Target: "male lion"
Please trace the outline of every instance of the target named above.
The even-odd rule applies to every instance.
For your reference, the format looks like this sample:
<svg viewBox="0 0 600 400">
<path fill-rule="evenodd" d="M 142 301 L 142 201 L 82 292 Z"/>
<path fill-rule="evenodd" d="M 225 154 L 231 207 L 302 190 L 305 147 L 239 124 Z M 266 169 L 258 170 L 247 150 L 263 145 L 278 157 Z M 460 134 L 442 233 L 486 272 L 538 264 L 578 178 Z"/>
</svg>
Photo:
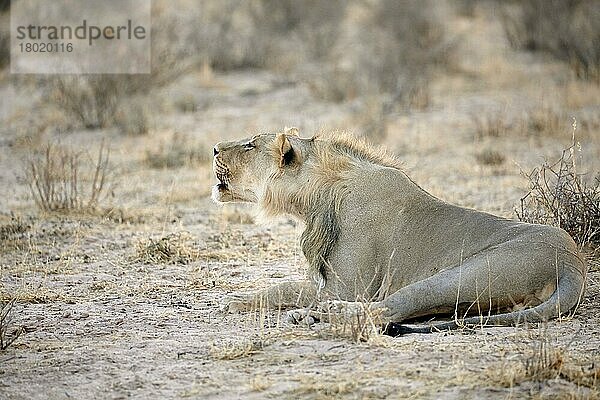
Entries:
<svg viewBox="0 0 600 400">
<path fill-rule="evenodd" d="M 432 196 L 417 185 L 400 169 L 397 161 L 384 153 L 375 151 L 361 141 L 343 136 L 300 138 L 296 128 L 286 129 L 284 133 L 259 135 L 239 141 L 218 143 L 214 148 L 214 171 L 219 182 L 212 190 L 215 202 L 255 202 L 266 216 L 289 214 L 302 221 L 306 227 L 301 237 L 301 246 L 307 261 L 311 281 L 286 283 L 230 304 L 230 309 L 249 309 L 260 296 L 265 296 L 273 307 L 305 307 L 318 301 L 327 313 L 356 314 L 366 307 L 378 315 L 378 321 L 395 327 L 396 332 L 428 332 L 438 329 L 453 329 L 467 324 L 514 325 L 524 321 L 538 323 L 575 309 L 583 296 L 587 266 L 572 238 L 564 231 L 555 227 L 523 223 L 452 205 Z M 432 315 L 453 313 L 454 321 L 410 328 L 396 324 L 406 320 Z M 289 314 L 294 322 L 311 315 L 310 311 L 298 310 Z"/>
</svg>

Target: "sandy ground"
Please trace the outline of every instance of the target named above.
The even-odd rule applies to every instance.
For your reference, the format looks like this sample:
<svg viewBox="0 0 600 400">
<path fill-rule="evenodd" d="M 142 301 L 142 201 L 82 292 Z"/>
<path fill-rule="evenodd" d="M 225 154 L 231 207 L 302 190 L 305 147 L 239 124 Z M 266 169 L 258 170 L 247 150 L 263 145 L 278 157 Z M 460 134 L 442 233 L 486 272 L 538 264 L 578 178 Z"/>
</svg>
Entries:
<svg viewBox="0 0 600 400">
<path fill-rule="evenodd" d="M 31 93 L 16 88 L 6 76 L 1 84 L 2 114 L 5 128 L 0 141 L 0 207 L 2 230 L 0 260 L 0 294 L 3 300 L 16 296 L 10 328 L 23 327 L 25 332 L 7 349 L 0 352 L 0 399 L 130 398 L 447 398 L 599 398 L 600 384 L 591 378 L 600 364 L 600 269 L 594 260 L 589 276 L 587 296 L 576 315 L 541 327 L 493 328 L 392 338 L 375 334 L 362 342 L 338 327 L 320 323 L 310 329 L 286 324 L 281 310 L 269 310 L 257 313 L 227 314 L 219 310 L 224 298 L 232 293 L 253 291 L 286 280 L 301 279 L 304 263 L 297 241 L 302 227 L 284 219 L 267 226 L 254 224 L 252 210 L 244 206 L 217 207 L 210 201 L 210 148 L 217 141 L 295 125 L 306 136 L 319 129 L 353 128 L 353 104 L 331 104 L 314 99 L 309 89 L 266 72 L 246 71 L 214 76 L 209 85 L 199 74 L 191 73 L 155 95 L 158 100 L 191 95 L 201 107 L 191 114 L 166 106 L 154 118 L 152 132 L 144 137 L 126 137 L 112 130 L 43 135 L 93 151 L 107 138 L 111 148 L 112 194 L 103 203 L 119 211 L 109 218 L 98 215 L 46 214 L 37 211 L 23 179 L 22 164 L 30 149 L 20 141 L 23 120 L 39 106 L 30 106 Z M 431 104 L 426 110 L 390 117 L 384 145 L 398 155 L 410 176 L 431 193 L 454 203 L 514 218 L 514 209 L 527 190 L 527 181 L 520 173 L 540 164 L 546 157 L 557 158 L 570 141 L 570 130 L 551 136 L 479 135 L 473 115 L 499 115 L 504 119 L 519 118 L 524 108 L 564 102 L 585 92 L 575 83 L 556 83 L 566 68 L 542 58 L 513 52 L 497 38 L 497 28 L 482 20 L 463 21 L 462 63 L 459 72 L 433 81 Z M 151 168 L 149 152 L 169 153 L 173 141 L 206 156 L 176 168 Z M 596 172 L 600 166 L 600 135 L 597 130 L 581 137 L 581 164 Z M 177 248 L 169 261 L 150 257 L 152 245 L 162 238 Z M 493 166 L 480 163 L 477 156 L 488 148 L 503 154 L 505 160 Z M 540 362 L 552 363 L 550 378 L 533 379 L 525 373 Z M 581 109 L 600 106 L 596 90 Z"/>
</svg>

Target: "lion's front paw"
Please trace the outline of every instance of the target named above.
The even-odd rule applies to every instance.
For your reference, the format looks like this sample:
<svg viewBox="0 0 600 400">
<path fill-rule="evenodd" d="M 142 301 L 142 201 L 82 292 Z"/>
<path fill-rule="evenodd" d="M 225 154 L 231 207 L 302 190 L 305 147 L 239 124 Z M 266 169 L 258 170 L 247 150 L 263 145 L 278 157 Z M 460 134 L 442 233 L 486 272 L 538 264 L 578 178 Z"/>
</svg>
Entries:
<svg viewBox="0 0 600 400">
<path fill-rule="evenodd" d="M 294 309 L 296 310 L 291 310 L 287 312 L 286 318 L 286 322 L 296 325 L 302 325 L 311 326 L 320 320 L 313 315 L 311 315 L 311 310 L 305 309 Z"/>
<path fill-rule="evenodd" d="M 385 310 L 380 303 L 376 302 L 371 303 L 359 302 L 353 302 L 338 300 L 330 300 L 319 304 L 319 310 L 321 313 L 328 314 L 330 320 L 353 321 L 357 319 L 369 320 L 376 324 L 380 324 L 383 323 L 383 314 Z"/>
<path fill-rule="evenodd" d="M 364 304 L 357 302 L 351 302 L 339 300 L 329 300 L 329 301 L 318 304 L 322 312 L 326 312 L 345 315 L 355 315 L 359 313 L 364 310 Z"/>
</svg>

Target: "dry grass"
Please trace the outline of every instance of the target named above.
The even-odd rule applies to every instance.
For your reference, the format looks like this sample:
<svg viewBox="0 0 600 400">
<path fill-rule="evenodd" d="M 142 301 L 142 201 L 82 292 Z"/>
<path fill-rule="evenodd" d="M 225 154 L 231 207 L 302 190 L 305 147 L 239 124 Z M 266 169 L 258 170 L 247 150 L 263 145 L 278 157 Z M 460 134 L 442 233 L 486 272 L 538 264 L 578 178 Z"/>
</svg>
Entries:
<svg viewBox="0 0 600 400">
<path fill-rule="evenodd" d="M 578 148 L 573 139 L 573 144 L 562 152 L 561 158 L 552 163 L 546 162 L 528 174 L 524 174 L 529 181 L 530 189 L 529 193 L 521 199 L 520 207 L 516 212 L 519 220 L 532 223 L 548 224 L 560 227 L 569 233 L 580 246 L 593 245 L 600 246 L 600 173 L 590 182 L 586 181 L 587 176 L 580 171 L 576 161 Z"/>
<path fill-rule="evenodd" d="M 600 395 L 598 391 L 600 380 L 600 368 L 593 363 L 582 363 L 576 361 L 571 357 L 568 347 L 560 347 L 551 340 L 546 327 L 542 327 L 536 338 L 532 341 L 530 350 L 522 358 L 519 363 L 511 363 L 498 369 L 488 370 L 488 376 L 495 382 L 505 387 L 512 387 L 528 381 L 543 382 L 560 379 L 573 383 L 579 388 L 587 388 L 592 390 L 588 394 L 591 398 Z"/>
<path fill-rule="evenodd" d="M 293 390 L 293 395 L 298 396 L 316 396 L 316 398 L 340 398 L 341 396 L 350 394 L 354 392 L 359 388 L 359 381 L 350 376 L 339 376 L 334 380 L 325 379 L 321 376 L 317 376 L 304 374 L 299 377 L 299 386 Z"/>
<path fill-rule="evenodd" d="M 9 251 L 22 249 L 24 245 L 26 233 L 31 229 L 32 223 L 30 220 L 26 220 L 19 216 L 11 215 L 10 220 L 0 226 L 0 246 L 3 251 Z"/>
<path fill-rule="evenodd" d="M 190 277 L 190 280 L 186 287 L 194 291 L 217 288 L 232 290 L 239 289 L 239 285 L 231 282 L 231 275 L 227 276 L 223 274 L 222 270 L 216 268 L 204 267 L 199 267 L 193 271 Z"/>
<path fill-rule="evenodd" d="M 568 130 L 571 119 L 565 113 L 550 107 L 540 107 L 530 111 L 521 119 L 520 124 L 523 131 L 524 135 L 545 136 L 564 135 Z"/>
<path fill-rule="evenodd" d="M 38 208 L 44 211 L 90 211 L 95 209 L 106 194 L 109 183 L 109 152 L 104 145 L 101 146 L 95 159 L 71 148 L 47 143 L 41 151 L 35 153 L 25 164 L 25 178 L 33 198 Z"/>
<path fill-rule="evenodd" d="M 386 105 L 380 96 L 366 96 L 363 100 L 358 113 L 351 119 L 350 129 L 360 136 L 368 137 L 371 142 L 380 143 L 387 137 L 387 112 Z"/>
<path fill-rule="evenodd" d="M 523 2 L 512 2 L 504 9 L 502 21 L 507 36 L 510 42 L 514 47 L 533 51 L 545 51 L 557 58 L 566 61 L 578 77 L 600 82 L 600 48 L 598 44 L 600 40 L 600 27 L 597 22 L 600 18 L 600 4 L 595 0 L 577 0 L 561 1 L 531 0 Z"/>
<path fill-rule="evenodd" d="M 323 1 L 310 0 L 303 2 L 291 0 L 262 0 L 251 2 L 241 2 L 237 0 L 221 0 L 219 1 L 205 1 L 188 10 L 185 16 L 179 15 L 170 15 L 168 4 L 159 2 L 155 8 L 161 8 L 161 17 L 166 21 L 167 29 L 163 28 L 158 34 L 169 31 L 169 25 L 174 24 L 177 29 L 171 30 L 173 34 L 185 40 L 186 46 L 180 50 L 189 57 L 190 47 L 200 60 L 216 70 L 229 70 L 243 68 L 260 68 L 267 67 L 277 69 L 285 68 L 284 64 L 294 64 L 289 60 L 306 59 L 319 59 L 328 51 L 337 36 L 340 24 L 344 16 L 346 2 L 341 0 Z M 182 23 L 182 18 L 188 18 L 189 24 Z"/>
<path fill-rule="evenodd" d="M 338 338 L 345 338 L 350 340 L 355 343 L 366 342 L 371 344 L 375 344 L 379 342 L 381 337 L 381 324 L 377 323 L 377 316 L 370 311 L 367 303 L 363 303 L 362 311 L 349 317 L 331 314 L 329 319 L 330 323 L 328 328 L 332 336 Z"/>
<path fill-rule="evenodd" d="M 12 315 L 13 307 L 17 299 L 13 298 L 7 301 L 0 300 L 1 304 L 0 309 L 0 351 L 6 350 L 10 345 L 15 342 L 24 331 L 22 327 L 12 327 Z"/>
<path fill-rule="evenodd" d="M 140 262 L 146 264 L 154 264 L 158 263 L 167 264 L 187 264 L 198 259 L 199 255 L 199 251 L 195 245 L 193 236 L 187 232 L 174 232 L 159 238 L 149 238 L 141 240 L 136 244 L 135 249 L 136 253 L 133 259 L 136 262 Z"/>
<path fill-rule="evenodd" d="M 234 205 L 229 205 L 221 207 L 219 216 L 222 220 L 235 224 L 251 224 L 255 223 L 255 219 L 253 215 L 248 211 L 244 211 L 241 207 Z"/>
<path fill-rule="evenodd" d="M 42 285 L 41 283 L 28 282 L 24 282 L 16 293 L 12 294 L 2 291 L 0 291 L 0 302 L 8 302 L 13 299 L 22 304 L 44 304 L 53 303 L 59 301 L 67 301 L 68 298 L 65 292 L 59 290 L 51 289 Z"/>
<path fill-rule="evenodd" d="M 496 138 L 496 137 L 519 136 L 524 137 L 528 136 L 545 137 L 549 137 L 566 136 L 572 125 L 573 117 L 563 110 L 559 110 L 553 107 L 542 106 L 532 108 L 524 112 L 517 118 L 509 118 L 506 114 L 492 113 L 471 114 L 471 120 L 475 131 L 474 138 L 479 139 L 489 137 Z M 579 134 L 582 136 L 594 136 L 600 128 L 600 119 L 594 115 L 582 115 L 579 119 Z"/>
<path fill-rule="evenodd" d="M 487 137 L 500 137 L 512 130 L 512 125 L 506 119 L 505 115 L 490 113 L 473 113 L 471 116 L 471 120 L 474 126 L 475 132 L 475 138 L 479 139 Z"/>
<path fill-rule="evenodd" d="M 256 375 L 252 380 L 250 384 L 251 389 L 254 391 L 261 392 L 266 390 L 272 386 L 273 384 L 271 380 L 267 377 L 262 375 Z"/>
<path fill-rule="evenodd" d="M 212 358 L 219 360 L 232 360 L 247 357 L 257 353 L 263 349 L 268 344 L 265 338 L 261 337 L 252 337 L 250 338 L 246 338 L 240 341 L 232 341 L 219 344 L 213 344 L 210 349 L 210 354 Z"/>
</svg>

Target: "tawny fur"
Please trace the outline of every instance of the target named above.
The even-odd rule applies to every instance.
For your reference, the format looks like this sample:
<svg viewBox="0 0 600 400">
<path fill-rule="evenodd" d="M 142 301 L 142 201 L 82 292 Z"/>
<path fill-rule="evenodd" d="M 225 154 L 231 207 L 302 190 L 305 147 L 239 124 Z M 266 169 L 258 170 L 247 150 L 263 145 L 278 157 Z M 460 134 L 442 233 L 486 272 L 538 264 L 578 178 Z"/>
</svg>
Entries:
<svg viewBox="0 0 600 400">
<path fill-rule="evenodd" d="M 430 195 L 413 182 L 401 169 L 398 160 L 358 139 L 345 135 L 318 135 L 309 139 L 298 138 L 296 129 L 278 134 L 265 134 L 237 142 L 220 143 L 216 146 L 215 171 L 221 182 L 212 193 L 217 202 L 246 201 L 257 203 L 264 216 L 292 215 L 306 224 L 301 241 L 313 287 L 305 281 L 296 292 L 285 286 L 290 295 L 286 301 L 281 290 L 276 292 L 281 303 L 300 305 L 300 298 L 309 299 L 319 294 L 351 302 L 365 298 L 373 302 L 373 307 L 385 310 L 385 322 L 396 322 L 425 315 L 454 311 L 456 319 L 460 310 L 476 310 L 487 313 L 512 306 L 533 305 L 530 309 L 488 317 L 491 323 L 512 324 L 524 319 L 535 321 L 554 317 L 575 307 L 582 297 L 587 267 L 572 239 L 563 231 L 556 228 L 521 223 L 450 205 Z"/>
</svg>

